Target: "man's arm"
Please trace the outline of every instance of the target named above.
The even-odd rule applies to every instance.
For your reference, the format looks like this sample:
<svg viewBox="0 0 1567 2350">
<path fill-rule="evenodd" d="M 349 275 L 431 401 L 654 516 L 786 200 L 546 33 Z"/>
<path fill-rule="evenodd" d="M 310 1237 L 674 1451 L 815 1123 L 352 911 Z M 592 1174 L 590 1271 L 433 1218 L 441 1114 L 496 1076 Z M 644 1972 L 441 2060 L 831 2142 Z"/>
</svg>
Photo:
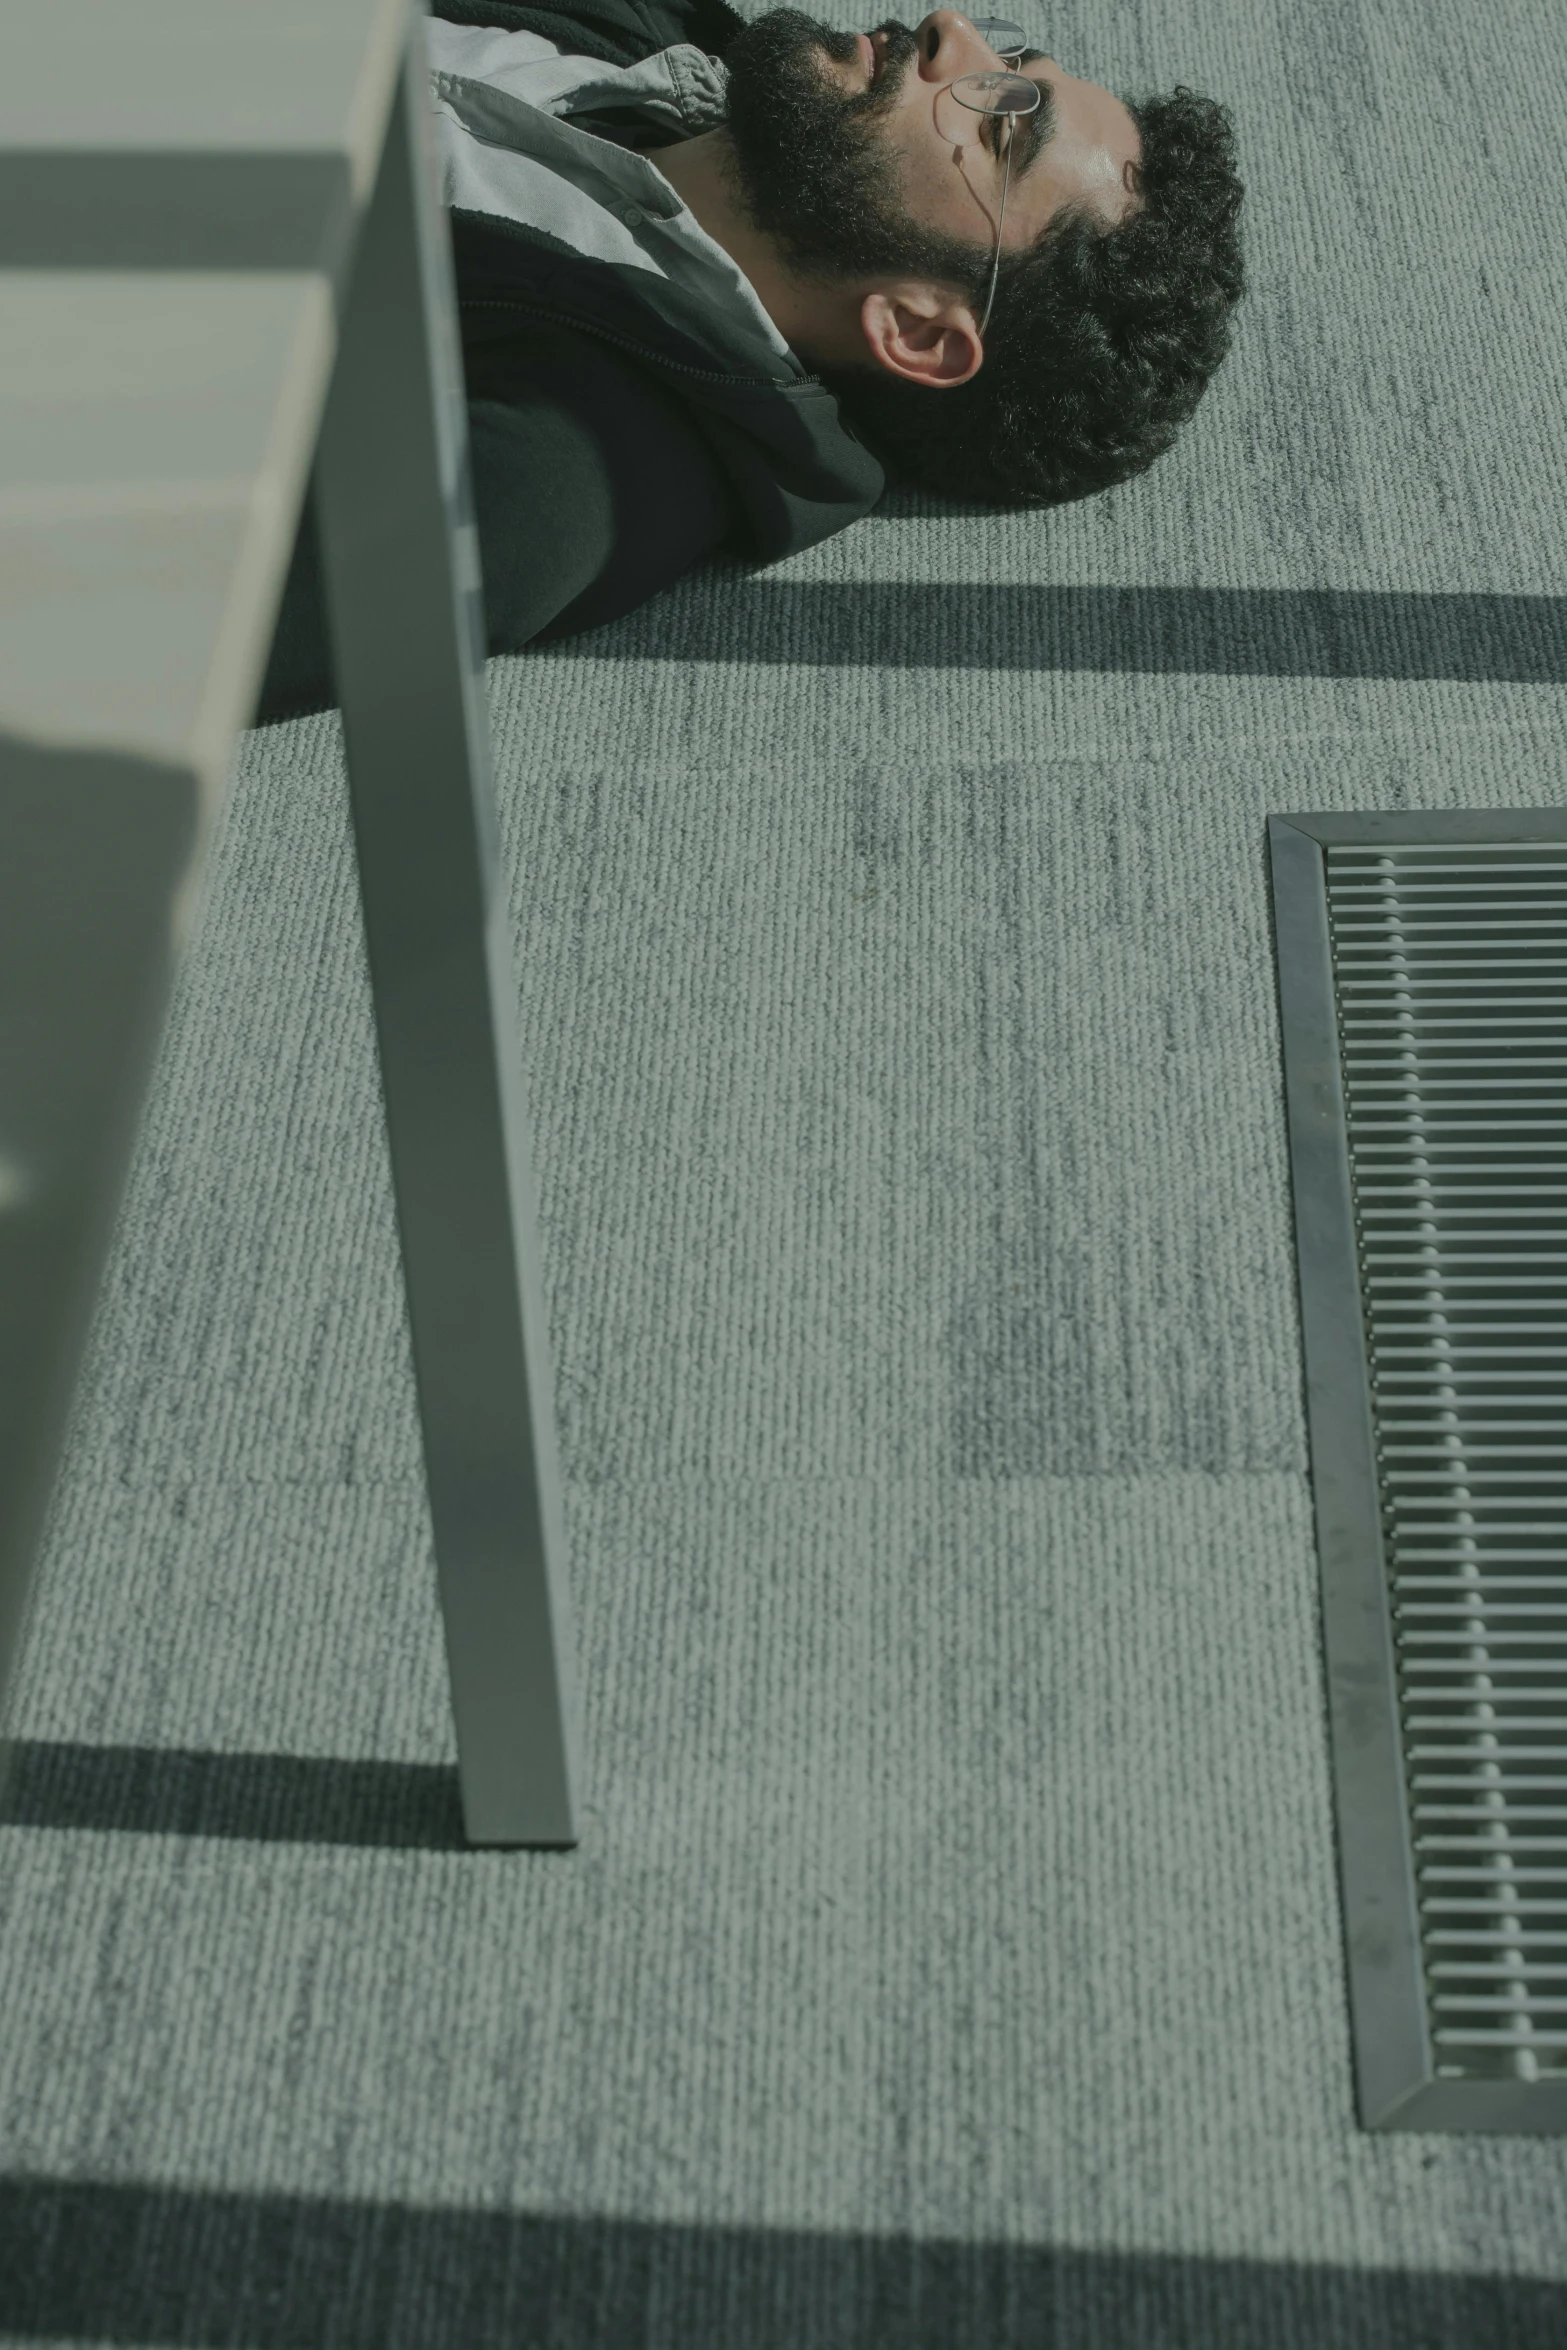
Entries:
<svg viewBox="0 0 1567 2350">
<path fill-rule="evenodd" d="M 722 544 L 732 525 L 729 496 L 704 442 L 678 403 L 640 369 L 573 329 L 525 325 L 525 342 L 470 354 L 468 365 L 470 458 L 489 654 L 514 652 L 544 634 L 553 639 L 604 624 L 637 607 Z M 254 724 L 275 722 L 336 706 L 313 501 L 306 497 Z M 507 398 L 484 395 L 502 371 Z"/>
</svg>

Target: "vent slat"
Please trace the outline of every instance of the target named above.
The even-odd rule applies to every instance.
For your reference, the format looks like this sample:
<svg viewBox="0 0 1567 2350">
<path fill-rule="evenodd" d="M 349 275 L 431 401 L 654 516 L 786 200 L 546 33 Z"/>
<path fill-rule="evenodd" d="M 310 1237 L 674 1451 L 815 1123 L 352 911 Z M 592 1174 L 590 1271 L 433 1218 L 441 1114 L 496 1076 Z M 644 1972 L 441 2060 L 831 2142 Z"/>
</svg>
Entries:
<svg viewBox="0 0 1567 2350">
<path fill-rule="evenodd" d="M 1410 1746 L 1409 1755 L 1418 1760 L 1449 1760 L 1468 1757 L 1474 1752 L 1473 1748 L 1434 1742 L 1416 1743 Z M 1567 1761 L 1567 1746 L 1510 1746 L 1506 1751 L 1509 1761 L 1547 1759 Z M 1416 1773 L 1416 1780 L 1432 1784 L 1451 1783 L 1444 1780 Z M 1559 1774 L 1536 1783 L 1554 1787 L 1560 1784 Z M 1493 1728 L 1474 1732 L 1476 1736 L 1494 1736 Z"/>
<path fill-rule="evenodd" d="M 1410 1676 L 1421 1675 L 1460 1674 L 1473 1681 L 1478 1669 L 1474 1659 L 1455 1658 L 1451 1660 L 1415 1657 L 1405 1659 L 1406 1673 Z M 1488 1673 L 1531 1673 L 1538 1670 L 1538 1660 L 1499 1658 L 1488 1654 L 1483 1669 Z M 1417 1689 L 1415 1694 L 1426 1695 L 1424 1689 Z"/>
<path fill-rule="evenodd" d="M 1483 1057 L 1461 1057 L 1443 1047 L 1422 1050 L 1418 1068 L 1424 1082 L 1443 1079 L 1452 1071 L 1478 1070 L 1495 1071 L 1498 1059 L 1494 1053 Z M 1406 1051 L 1395 1055 L 1375 1055 L 1365 1046 L 1343 1049 L 1343 1063 L 1346 1082 L 1353 1089 L 1361 1072 L 1373 1069 L 1402 1069 L 1406 1075 L 1417 1066 L 1413 1055 Z M 1542 1052 L 1537 1042 L 1525 1048 L 1516 1048 L 1512 1056 L 1515 1065 L 1510 1079 L 1495 1079 L 1497 1083 L 1511 1082 L 1521 1070 L 1531 1073 L 1567 1068 L 1567 1056 L 1555 1057 Z M 1377 1079 L 1377 1084 L 1391 1084 L 1393 1079 Z"/>
<path fill-rule="evenodd" d="M 1519 1937 L 1514 1928 L 1461 1927 L 1449 1926 L 1433 1928 L 1428 1938 L 1433 1948 L 1476 1947 L 1484 1949 L 1505 1946 L 1510 1954 L 1519 1946 Z M 1537 1929 L 1523 1937 L 1532 1953 L 1555 1949 L 1567 1954 L 1567 1930 Z M 1467 1966 L 1475 1962 L 1455 1960 L 1451 1963 Z"/>
<path fill-rule="evenodd" d="M 1425 1277 L 1435 1284 L 1437 1266 L 1459 1264 L 1559 1264 L 1567 1266 L 1567 1254 L 1506 1251 L 1474 1251 L 1449 1242 L 1420 1244 L 1418 1253 L 1431 1261 Z M 1415 1251 L 1415 1244 L 1402 1253 L 1386 1250 L 1365 1251 L 1363 1261 L 1372 1264 L 1407 1264 Z M 1561 1236 L 1551 1233 L 1538 1236 L 1553 1241 Z M 1515 1241 L 1523 1235 L 1509 1234 L 1508 1238 Z"/>
<path fill-rule="evenodd" d="M 1515 2012 L 1526 2006 L 1531 2015 L 1567 2013 L 1567 1999 L 1551 1996 L 1539 1997 L 1526 1992 L 1513 1996 L 1497 1993 L 1471 1993 L 1441 1992 L 1433 1995 L 1433 2007 L 1450 2012 Z"/>
<path fill-rule="evenodd" d="M 1531 1864 L 1515 1864 L 1509 1860 L 1505 1866 L 1489 1866 L 1439 1862 L 1420 1864 L 1419 1875 L 1424 1882 L 1449 1884 L 1485 1882 L 1495 1885 L 1515 1884 L 1521 1886 L 1535 1884 L 1548 1888 L 1558 1886 L 1563 1880 L 1564 1872 L 1560 1862 L 1538 1867 Z"/>
<path fill-rule="evenodd" d="M 1550 1830 L 1549 1834 L 1515 1830 L 1502 1815 L 1517 1794 L 1517 1783 L 1501 1777 L 1472 1789 L 1469 1803 L 1419 1801 L 1414 1807 L 1414 1818 L 1421 1823 L 1416 1850 L 1469 1852 L 1491 1848 L 1505 1852 L 1567 1849 L 1567 1843 L 1552 1824 L 1567 1817 L 1567 1807 L 1531 1801 L 1520 1806 L 1519 1817 Z"/>
<path fill-rule="evenodd" d="M 1516 1976 L 1519 1971 L 1519 1962 L 1512 1958 L 1470 1958 L 1432 1961 L 1432 1976 L 1474 1979 Z M 1541 1961 L 1532 1971 L 1538 1979 L 1547 1981 L 1560 1980 L 1567 1981 L 1567 1962 L 1557 1964 Z"/>
<path fill-rule="evenodd" d="M 1472 1776 L 1455 1772 L 1438 1773 L 1418 1771 L 1413 1773 L 1411 1783 L 1418 1788 L 1460 1789 L 1474 1787 Z M 1536 1788 L 1555 1792 L 1561 1790 L 1560 1774 L 1539 1775 L 1510 1773 L 1506 1774 L 1506 1783 L 1510 1791 Z M 1476 1756 L 1476 1767 L 1487 1768 L 1494 1767 Z M 1455 1816 L 1467 1816 L 1461 1806 Z M 1567 1807 L 1562 1807 L 1560 1816 L 1567 1817 Z"/>
<path fill-rule="evenodd" d="M 1529 1603 L 1491 1600 L 1478 1589 L 1470 1600 L 1464 1601 L 1434 1602 L 1402 1602 L 1396 1610 L 1399 1620 L 1463 1617 L 1467 1619 L 1482 1617 L 1489 1622 L 1501 1618 L 1543 1618 L 1567 1622 L 1567 1601 Z"/>
<path fill-rule="evenodd" d="M 1496 2031 L 1462 2031 L 1446 2028 L 1435 2032 L 1433 2036 L 1442 2045 L 1507 2047 L 1520 2049 L 1567 2050 L 1567 2032 L 1546 2032 L 1537 2034 Z"/>
<path fill-rule="evenodd" d="M 1466 1462 L 1476 1462 L 1480 1459 L 1539 1459 L 1543 1462 L 1559 1462 L 1567 1456 L 1567 1445 L 1468 1445 L 1455 1435 L 1451 1443 L 1425 1443 L 1421 1445 L 1388 1445 L 1388 1455 L 1416 1455 L 1421 1459 L 1430 1459 L 1460 1450 Z"/>
</svg>

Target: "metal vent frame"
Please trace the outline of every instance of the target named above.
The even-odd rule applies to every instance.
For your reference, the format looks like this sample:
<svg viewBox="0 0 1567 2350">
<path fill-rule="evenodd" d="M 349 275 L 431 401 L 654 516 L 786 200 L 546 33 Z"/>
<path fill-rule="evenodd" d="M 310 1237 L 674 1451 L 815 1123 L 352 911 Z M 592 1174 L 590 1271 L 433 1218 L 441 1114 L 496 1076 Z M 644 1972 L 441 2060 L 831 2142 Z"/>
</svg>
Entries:
<svg viewBox="0 0 1567 2350">
<path fill-rule="evenodd" d="M 1407 850 L 1421 847 L 1567 845 L 1567 809 L 1270 814 L 1268 832 L 1285 1091 L 1338 1854 L 1358 2115 L 1365 2130 L 1567 2134 L 1567 2070 L 1537 2079 L 1441 2077 L 1429 2005 L 1414 1821 L 1407 1781 L 1392 1573 L 1387 1554 L 1367 1304 L 1362 1288 L 1351 1139 L 1330 911 L 1328 854 L 1331 848 Z M 1567 1836 L 1562 1841 L 1560 1934 L 1567 1940 Z M 1567 1716 L 1567 1649 L 1549 1667 L 1558 1677 Z M 1567 1183 L 1566 1126 L 1561 1161 Z"/>
</svg>

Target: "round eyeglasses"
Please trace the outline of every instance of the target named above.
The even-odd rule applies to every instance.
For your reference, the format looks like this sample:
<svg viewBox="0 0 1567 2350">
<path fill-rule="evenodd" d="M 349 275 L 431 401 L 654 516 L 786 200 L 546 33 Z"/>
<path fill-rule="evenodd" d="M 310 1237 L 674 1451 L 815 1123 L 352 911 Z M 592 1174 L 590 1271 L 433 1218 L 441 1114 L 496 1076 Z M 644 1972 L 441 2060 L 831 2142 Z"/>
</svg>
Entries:
<svg viewBox="0 0 1567 2350">
<path fill-rule="evenodd" d="M 1033 113 L 1041 104 L 1041 85 L 1025 76 L 1008 70 L 966 74 L 945 85 L 953 98 L 971 112 L 998 120 L 997 139 L 1001 137 L 1000 123 L 1005 122 L 1005 166 L 992 269 L 985 308 L 977 331 L 984 336 L 995 299 L 1008 189 L 1015 118 Z M 977 19 L 974 27 L 998 54 L 1017 54 L 1027 44 L 1019 28 L 1003 20 Z M 1017 35 L 1015 51 L 1009 39 L 1004 47 L 997 34 Z"/>
</svg>

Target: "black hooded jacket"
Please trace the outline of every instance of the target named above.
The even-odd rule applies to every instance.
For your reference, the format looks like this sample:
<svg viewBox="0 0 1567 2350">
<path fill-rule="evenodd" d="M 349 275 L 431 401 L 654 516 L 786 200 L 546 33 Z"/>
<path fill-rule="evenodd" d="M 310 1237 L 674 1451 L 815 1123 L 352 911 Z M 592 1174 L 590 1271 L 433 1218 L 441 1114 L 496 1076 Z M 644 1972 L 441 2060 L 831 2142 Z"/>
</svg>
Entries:
<svg viewBox="0 0 1567 2350">
<path fill-rule="evenodd" d="M 512 220 L 455 210 L 450 218 L 468 403 L 470 452 L 489 651 L 496 654 L 594 627 L 634 609 L 706 556 L 722 552 L 764 564 L 817 542 L 868 512 L 883 490 L 882 469 L 844 423 L 831 394 L 816 381 L 751 378 L 714 365 L 713 351 L 684 337 L 637 296 L 636 272 L 582 257 Z M 744 26 L 724 0 L 564 0 L 542 9 L 500 0 L 433 0 L 432 13 L 455 23 L 536 32 L 574 54 L 624 67 L 684 41 L 718 58 Z M 306 497 L 255 722 L 259 724 L 335 703 L 313 503 Z"/>
</svg>

